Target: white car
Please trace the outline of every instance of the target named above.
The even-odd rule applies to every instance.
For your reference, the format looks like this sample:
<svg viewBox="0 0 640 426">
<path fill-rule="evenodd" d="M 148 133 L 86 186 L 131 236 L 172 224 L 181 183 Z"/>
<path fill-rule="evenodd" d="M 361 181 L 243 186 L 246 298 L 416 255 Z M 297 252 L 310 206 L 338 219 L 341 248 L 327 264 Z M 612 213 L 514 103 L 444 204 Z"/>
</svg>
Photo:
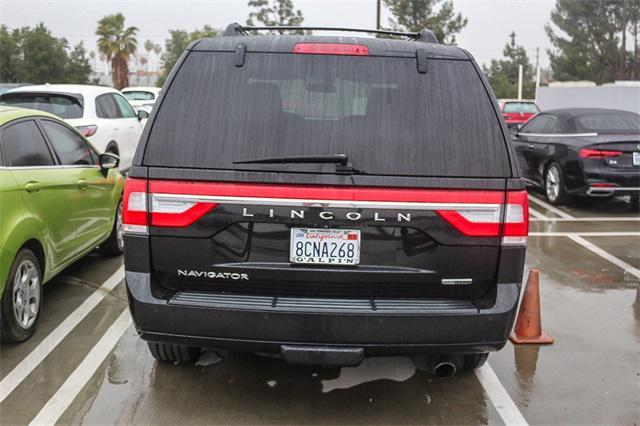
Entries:
<svg viewBox="0 0 640 426">
<path fill-rule="evenodd" d="M 129 168 L 141 134 L 148 117 L 148 112 L 142 111 L 136 112 L 120 92 L 112 88 L 99 86 L 81 85 L 45 84 L 19 87 L 0 95 L 0 103 L 49 112 L 60 116 L 86 136 L 99 151 L 117 154 L 120 158 L 120 167 L 124 172 Z"/>
<path fill-rule="evenodd" d="M 128 87 L 121 90 L 121 91 L 125 97 L 133 107 L 139 110 L 142 109 L 148 112 L 150 112 L 159 96 L 161 88 L 155 87 Z"/>
</svg>

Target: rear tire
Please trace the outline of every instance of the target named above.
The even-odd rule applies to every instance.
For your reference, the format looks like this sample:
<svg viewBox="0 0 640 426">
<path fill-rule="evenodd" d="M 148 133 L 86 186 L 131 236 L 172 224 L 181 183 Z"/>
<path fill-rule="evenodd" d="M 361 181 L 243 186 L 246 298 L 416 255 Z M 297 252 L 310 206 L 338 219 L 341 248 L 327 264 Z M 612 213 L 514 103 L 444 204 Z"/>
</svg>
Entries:
<svg viewBox="0 0 640 426">
<path fill-rule="evenodd" d="M 466 371 L 472 371 L 483 366 L 486 362 L 490 353 L 477 353 L 475 354 L 468 354 L 464 356 L 463 366 L 462 366 L 461 370 Z"/>
<path fill-rule="evenodd" d="M 640 196 L 638 195 L 634 195 L 630 196 L 630 209 L 632 212 L 636 212 L 640 211 Z"/>
<path fill-rule="evenodd" d="M 553 162 L 545 169 L 544 180 L 544 190 L 545 196 L 548 202 L 553 205 L 559 205 L 563 204 L 567 201 L 567 197 L 563 175 L 561 168 L 557 163 Z"/>
<path fill-rule="evenodd" d="M 11 267 L 2 298 L 1 305 L 1 340 L 8 342 L 21 342 L 31 337 L 35 331 L 42 304 L 42 281 L 43 273 L 39 262 L 33 251 L 23 247 L 18 253 Z"/>
<path fill-rule="evenodd" d="M 179 345 L 155 342 L 147 342 L 149 350 L 154 359 L 160 362 L 173 363 L 190 363 L 197 360 L 201 352 L 200 348 L 191 347 Z"/>
<path fill-rule="evenodd" d="M 114 223 L 110 234 L 107 240 L 102 243 L 99 247 L 99 253 L 105 257 L 115 257 L 123 254 L 124 246 L 123 232 L 122 215 L 122 201 L 119 201 L 116 210 Z"/>
</svg>

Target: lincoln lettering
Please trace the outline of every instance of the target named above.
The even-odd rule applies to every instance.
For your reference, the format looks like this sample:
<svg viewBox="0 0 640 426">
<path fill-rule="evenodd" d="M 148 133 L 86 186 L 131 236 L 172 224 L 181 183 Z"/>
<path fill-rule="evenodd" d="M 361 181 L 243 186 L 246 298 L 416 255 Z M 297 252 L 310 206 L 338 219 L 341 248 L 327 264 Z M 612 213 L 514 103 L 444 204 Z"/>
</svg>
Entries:
<svg viewBox="0 0 640 426">
<path fill-rule="evenodd" d="M 336 212 L 325 210 L 318 212 L 313 210 L 309 211 L 302 209 L 292 209 L 285 213 L 291 219 L 313 219 L 318 218 L 322 220 L 334 220 L 363 221 L 372 220 L 370 221 L 381 222 L 393 221 L 400 222 L 412 222 L 411 213 L 373 212 L 361 212 L 357 211 L 343 212 Z M 254 217 L 257 215 L 267 215 L 272 219 L 274 216 L 274 209 L 266 209 L 263 211 L 258 208 L 257 209 L 246 207 L 242 209 L 242 217 Z"/>
</svg>

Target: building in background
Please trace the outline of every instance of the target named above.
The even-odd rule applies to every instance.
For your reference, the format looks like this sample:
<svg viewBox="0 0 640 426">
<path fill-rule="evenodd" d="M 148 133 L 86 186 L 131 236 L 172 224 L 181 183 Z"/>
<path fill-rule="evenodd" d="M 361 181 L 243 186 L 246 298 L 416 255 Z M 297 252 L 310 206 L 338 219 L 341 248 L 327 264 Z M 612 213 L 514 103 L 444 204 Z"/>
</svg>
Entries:
<svg viewBox="0 0 640 426">
<path fill-rule="evenodd" d="M 640 81 L 619 81 L 598 86 L 593 82 L 587 81 L 576 81 L 572 82 L 554 82 L 545 87 L 539 87 L 536 92 L 536 101 L 541 110 L 546 110 L 560 108 L 592 107 L 617 109 L 635 112 L 640 114 Z"/>
</svg>

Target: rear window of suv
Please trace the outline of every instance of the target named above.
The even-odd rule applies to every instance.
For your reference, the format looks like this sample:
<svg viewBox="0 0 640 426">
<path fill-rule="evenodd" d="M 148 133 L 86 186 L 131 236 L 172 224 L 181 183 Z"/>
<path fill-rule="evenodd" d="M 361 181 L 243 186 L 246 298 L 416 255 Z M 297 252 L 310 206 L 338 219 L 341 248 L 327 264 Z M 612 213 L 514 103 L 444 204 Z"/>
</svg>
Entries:
<svg viewBox="0 0 640 426">
<path fill-rule="evenodd" d="M 32 93 L 4 93 L 0 99 L 0 103 L 25 108 L 38 110 L 48 112 L 56 115 L 64 119 L 69 119 L 82 118 L 83 114 L 83 107 L 80 100 L 73 96 L 60 94 Z"/>
<path fill-rule="evenodd" d="M 510 175 L 505 139 L 489 97 L 471 61 L 429 60 L 427 74 L 418 73 L 415 59 L 408 58 L 248 53 L 243 67 L 234 67 L 234 53 L 191 52 L 174 79 L 158 112 L 148 139 L 143 164 L 153 166 L 238 170 L 293 170 L 289 165 L 258 165 L 234 164 L 235 161 L 284 156 L 346 154 L 358 171 L 374 175 L 419 176 L 502 177 Z M 329 167 L 316 168 L 305 165 L 309 172 L 331 172 Z"/>
</svg>

